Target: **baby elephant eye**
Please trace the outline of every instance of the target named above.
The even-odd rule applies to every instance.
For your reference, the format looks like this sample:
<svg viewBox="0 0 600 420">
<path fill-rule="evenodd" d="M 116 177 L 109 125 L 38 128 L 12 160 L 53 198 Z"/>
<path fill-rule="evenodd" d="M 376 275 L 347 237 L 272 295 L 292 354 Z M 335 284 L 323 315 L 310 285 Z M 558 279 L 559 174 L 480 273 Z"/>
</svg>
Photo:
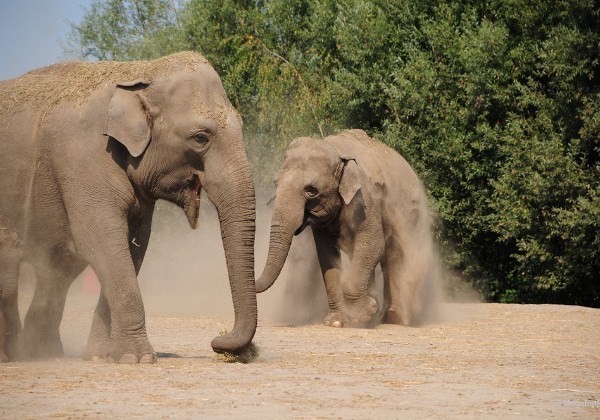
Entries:
<svg viewBox="0 0 600 420">
<path fill-rule="evenodd" d="M 312 186 L 308 186 L 305 188 L 305 192 L 308 197 L 313 198 L 311 197 L 316 197 L 319 193 L 318 189 L 316 187 Z"/>
</svg>

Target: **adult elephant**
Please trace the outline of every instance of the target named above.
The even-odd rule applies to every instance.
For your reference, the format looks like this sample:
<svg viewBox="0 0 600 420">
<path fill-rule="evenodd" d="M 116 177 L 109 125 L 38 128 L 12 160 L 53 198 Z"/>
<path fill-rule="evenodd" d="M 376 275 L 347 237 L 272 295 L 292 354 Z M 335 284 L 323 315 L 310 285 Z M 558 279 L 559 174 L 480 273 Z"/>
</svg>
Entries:
<svg viewBox="0 0 600 420">
<path fill-rule="evenodd" d="M 413 324 L 423 312 L 427 289 L 435 274 L 435 262 L 426 195 L 415 172 L 400 155 L 385 145 L 370 138 L 361 130 L 351 130 L 320 140 L 309 138 L 296 138 L 287 149 L 283 166 L 276 179 L 276 198 L 272 218 L 269 249 L 265 268 L 257 283 L 257 292 L 263 292 L 271 286 L 278 276 L 286 259 L 293 236 L 311 224 L 329 304 L 329 312 L 324 320 L 325 324 L 334 327 L 367 325 L 377 321 L 378 303 L 368 294 L 369 286 L 373 284 L 376 265 L 381 264 L 384 285 L 382 314 L 385 322 Z M 349 268 L 342 274 L 341 250 L 350 257 Z"/>
<path fill-rule="evenodd" d="M 22 348 L 26 356 L 45 357 L 62 355 L 59 328 L 68 288 L 74 279 L 89 263 L 98 276 L 102 289 L 83 358 L 106 358 L 122 363 L 152 363 L 157 358 L 146 336 L 144 307 L 136 279 L 148 244 L 154 205 L 159 198 L 171 201 L 183 209 L 192 228 L 196 227 L 199 214 L 200 195 L 202 187 L 218 210 L 235 314 L 235 323 L 231 333 L 211 341 L 214 352 L 237 351 L 250 342 L 255 334 L 257 316 L 254 271 L 255 195 L 242 137 L 242 121 L 228 100 L 218 75 L 207 61 L 198 53 L 182 52 L 151 61 L 129 62 L 67 62 L 40 69 L 0 84 L 0 227 L 12 241 L 0 241 L 0 287 L 4 289 L 5 314 L 8 327 L 7 347 L 10 358 L 15 356 L 18 336 L 23 335 Z M 36 270 L 37 287 L 21 333 L 17 302 L 17 278 L 20 261 L 29 261 Z"/>
</svg>

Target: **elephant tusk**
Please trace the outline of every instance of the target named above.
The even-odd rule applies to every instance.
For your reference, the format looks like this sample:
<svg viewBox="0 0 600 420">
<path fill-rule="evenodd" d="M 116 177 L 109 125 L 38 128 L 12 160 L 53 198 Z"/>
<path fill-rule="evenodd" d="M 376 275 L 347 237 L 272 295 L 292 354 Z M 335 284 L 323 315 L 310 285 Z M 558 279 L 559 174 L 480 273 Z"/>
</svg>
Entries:
<svg viewBox="0 0 600 420">
<path fill-rule="evenodd" d="M 189 180 L 186 187 L 188 192 L 184 209 L 190 225 L 192 229 L 196 229 L 198 222 L 200 205 L 201 197 L 202 183 L 198 174 L 194 174 L 193 179 Z"/>
<path fill-rule="evenodd" d="M 296 236 L 300 234 L 309 224 L 312 224 L 310 218 L 305 213 L 305 216 L 303 220 L 302 225 L 294 232 L 294 236 Z"/>
<path fill-rule="evenodd" d="M 196 201 L 200 202 L 200 197 L 202 186 L 202 184 L 198 175 L 196 175 L 195 178 L 195 184 L 194 188 L 196 195 Z"/>
</svg>

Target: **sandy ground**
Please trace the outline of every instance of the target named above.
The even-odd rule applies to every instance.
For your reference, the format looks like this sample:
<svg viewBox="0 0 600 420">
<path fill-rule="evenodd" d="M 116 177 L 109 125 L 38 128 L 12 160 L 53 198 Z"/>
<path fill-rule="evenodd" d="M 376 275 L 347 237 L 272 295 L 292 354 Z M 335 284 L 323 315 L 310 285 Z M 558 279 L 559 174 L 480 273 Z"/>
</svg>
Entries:
<svg viewBox="0 0 600 420">
<path fill-rule="evenodd" d="M 161 208 L 158 212 L 149 250 L 139 278 L 146 309 L 148 335 L 159 357 L 157 364 L 132 366 L 82 361 L 79 356 L 85 344 L 97 295 L 82 286 L 86 272 L 72 285 L 61 328 L 66 358 L 32 362 L 16 362 L 0 365 L 0 419 L 57 418 L 274 418 L 326 419 L 515 417 L 556 418 L 600 418 L 600 310 L 570 306 L 443 303 L 439 319 L 416 329 L 386 324 L 373 329 L 335 329 L 316 324 L 292 327 L 288 324 L 322 316 L 326 300 L 321 280 L 304 285 L 291 277 L 312 278 L 316 267 L 297 264 L 314 252 L 300 236 L 294 243 L 288 266 L 274 287 L 259 297 L 259 327 L 254 341 L 261 351 L 258 359 L 252 364 L 225 363 L 212 352 L 209 341 L 224 328 L 233 328 L 233 310 L 214 210 L 203 212 L 199 231 L 191 231 L 179 209 Z M 257 239 L 257 268 L 264 264 L 269 216 L 259 212 Z M 32 281 L 24 268 L 20 306 L 22 317 L 27 309 Z"/>
<path fill-rule="evenodd" d="M 274 325 L 261 320 L 255 339 L 260 351 L 260 357 L 252 364 L 224 363 L 210 350 L 210 340 L 223 328 L 231 328 L 231 316 L 171 316 L 149 308 L 147 322 L 150 339 L 159 355 L 158 363 L 150 366 L 85 362 L 77 357 L 84 344 L 94 303 L 87 298 L 89 305 L 77 304 L 67 308 L 62 326 L 62 334 L 67 357 L 48 361 L 11 363 L 0 366 L 0 419 L 108 417 L 181 418 L 416 418 L 473 417 L 600 418 L 600 311 L 586 308 L 548 305 L 444 304 L 445 320 L 417 328 L 385 325 L 372 329 L 334 329 L 319 325 L 292 327 Z"/>
</svg>

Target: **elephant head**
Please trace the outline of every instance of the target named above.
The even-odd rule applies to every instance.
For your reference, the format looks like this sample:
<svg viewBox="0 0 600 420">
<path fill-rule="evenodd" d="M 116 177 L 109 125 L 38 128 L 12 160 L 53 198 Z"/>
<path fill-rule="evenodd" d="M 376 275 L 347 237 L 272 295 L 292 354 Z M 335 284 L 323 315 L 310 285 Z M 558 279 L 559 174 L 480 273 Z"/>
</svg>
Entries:
<svg viewBox="0 0 600 420">
<path fill-rule="evenodd" d="M 362 186 L 359 170 L 354 157 L 340 152 L 329 140 L 318 140 L 310 138 L 298 138 L 293 141 L 286 151 L 283 167 L 276 177 L 276 196 L 271 225 L 269 249 L 266 264 L 261 277 L 257 280 L 256 289 L 259 293 L 270 288 L 279 275 L 287 257 L 293 236 L 298 234 L 308 225 L 319 227 L 330 224 L 338 215 L 342 206 L 351 202 Z"/>
<path fill-rule="evenodd" d="M 212 67 L 199 54 L 179 63 L 176 55 L 168 57 L 171 69 L 154 77 L 151 72 L 144 79 L 126 80 L 116 83 L 109 102 L 106 134 L 114 155 L 120 156 L 129 178 L 142 198 L 151 202 L 162 199 L 173 202 L 183 209 L 192 228 L 196 227 L 198 221 L 201 189 L 205 190 L 209 199 L 215 204 L 218 212 L 235 314 L 235 326 L 229 334 L 214 338 L 212 348 L 217 352 L 238 350 L 251 341 L 256 329 L 257 315 L 254 273 L 255 197 L 252 176 L 248 163 L 242 135 L 242 120 L 229 102 L 219 77 Z"/>
</svg>

